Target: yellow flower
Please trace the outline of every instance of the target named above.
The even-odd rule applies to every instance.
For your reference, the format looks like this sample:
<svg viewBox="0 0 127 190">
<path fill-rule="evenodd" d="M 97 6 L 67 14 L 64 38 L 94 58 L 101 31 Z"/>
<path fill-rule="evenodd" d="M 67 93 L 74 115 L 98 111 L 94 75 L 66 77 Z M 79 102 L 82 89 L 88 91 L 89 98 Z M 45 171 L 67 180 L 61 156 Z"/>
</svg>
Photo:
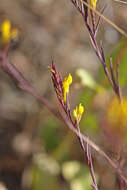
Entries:
<svg viewBox="0 0 127 190">
<path fill-rule="evenodd" d="M 9 44 L 11 40 L 18 36 L 18 30 L 16 29 L 11 29 L 11 24 L 9 20 L 6 20 L 2 23 L 1 28 L 1 41 L 2 45 L 4 45 Z"/>
<path fill-rule="evenodd" d="M 84 108 L 81 103 L 80 103 L 78 107 L 76 105 L 76 107 L 73 111 L 73 116 L 75 120 L 79 123 L 81 119 L 82 115 L 84 111 Z"/>
<path fill-rule="evenodd" d="M 70 73 L 68 76 L 68 77 L 65 78 L 63 82 L 63 93 L 64 101 L 66 104 L 66 99 L 67 95 L 69 92 L 69 87 L 72 82 L 72 77 Z"/>
<path fill-rule="evenodd" d="M 95 10 L 96 6 L 98 0 L 90 0 L 90 4 L 92 8 L 93 7 Z"/>
</svg>

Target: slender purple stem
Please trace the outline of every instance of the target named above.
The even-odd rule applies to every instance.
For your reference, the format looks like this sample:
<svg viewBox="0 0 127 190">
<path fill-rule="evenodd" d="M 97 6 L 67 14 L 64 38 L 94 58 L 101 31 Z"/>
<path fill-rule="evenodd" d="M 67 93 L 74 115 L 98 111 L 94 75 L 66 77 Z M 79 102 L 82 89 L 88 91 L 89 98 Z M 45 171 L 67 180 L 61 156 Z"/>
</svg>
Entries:
<svg viewBox="0 0 127 190">
<path fill-rule="evenodd" d="M 118 80 L 117 85 L 115 80 L 113 80 L 113 69 L 111 73 L 109 71 L 106 64 L 104 52 L 102 46 L 101 44 L 99 48 L 96 38 L 96 35 L 97 33 L 100 20 L 100 18 L 97 24 L 96 26 L 95 18 L 95 14 L 92 9 L 90 12 L 91 12 L 92 28 L 91 27 L 89 23 L 88 22 L 89 15 L 88 14 L 88 8 L 86 13 L 85 14 L 84 9 L 83 11 L 80 5 L 79 7 L 79 1 L 81 0 L 71 0 L 71 1 L 76 8 L 80 13 L 82 16 L 84 20 L 85 25 L 88 31 L 91 41 L 93 47 L 96 54 L 100 61 L 102 65 L 106 76 L 108 80 L 112 87 L 112 88 L 119 99 L 121 103 L 121 95 L 119 82 Z M 87 13 L 87 21 L 86 19 L 86 15 Z M 118 73 L 117 74 L 118 76 Z M 119 77 L 118 78 L 119 80 Z"/>
</svg>

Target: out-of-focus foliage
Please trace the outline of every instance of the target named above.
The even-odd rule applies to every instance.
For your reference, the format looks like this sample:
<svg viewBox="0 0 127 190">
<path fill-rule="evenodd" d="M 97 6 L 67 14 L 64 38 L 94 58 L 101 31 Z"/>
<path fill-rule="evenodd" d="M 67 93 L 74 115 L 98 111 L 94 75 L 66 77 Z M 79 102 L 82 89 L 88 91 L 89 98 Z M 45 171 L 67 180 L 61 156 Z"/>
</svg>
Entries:
<svg viewBox="0 0 127 190">
<path fill-rule="evenodd" d="M 60 188 L 60 185 L 58 180 L 57 179 L 58 174 L 59 176 L 60 171 L 60 167 L 58 163 L 51 157 L 45 154 L 36 154 L 34 157 L 34 165 L 32 169 L 32 189 L 50 189 L 55 188 L 56 190 Z"/>
<path fill-rule="evenodd" d="M 65 162 L 62 166 L 62 172 L 65 179 L 70 182 L 70 189 L 73 190 L 91 190 L 91 177 L 89 172 L 89 168 L 88 167 L 83 165 L 79 162 L 75 161 L 71 161 L 69 162 Z"/>
<path fill-rule="evenodd" d="M 40 125 L 40 135 L 42 142 L 43 144 L 44 142 L 45 148 L 48 151 L 53 151 L 58 146 L 61 139 L 61 135 L 59 135 L 61 134 L 57 135 L 59 131 L 60 133 L 60 122 L 53 117 L 50 117 L 49 119 L 44 122 L 43 123 L 41 127 Z"/>
<path fill-rule="evenodd" d="M 95 80 L 92 76 L 91 74 L 90 76 L 90 73 L 83 69 L 78 69 L 76 72 L 77 76 L 79 76 L 81 80 L 81 82 L 83 85 L 88 87 L 92 89 L 96 89 L 97 85 Z"/>
</svg>

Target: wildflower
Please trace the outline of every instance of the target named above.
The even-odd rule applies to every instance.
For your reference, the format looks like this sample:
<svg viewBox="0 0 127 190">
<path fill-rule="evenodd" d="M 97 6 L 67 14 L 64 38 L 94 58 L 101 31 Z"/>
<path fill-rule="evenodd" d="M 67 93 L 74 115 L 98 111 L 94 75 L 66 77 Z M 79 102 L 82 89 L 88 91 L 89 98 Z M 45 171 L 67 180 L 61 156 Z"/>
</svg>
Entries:
<svg viewBox="0 0 127 190">
<path fill-rule="evenodd" d="M 11 40 L 16 38 L 18 35 L 18 31 L 15 27 L 15 29 L 11 29 L 11 24 L 9 20 L 6 20 L 2 23 L 1 28 L 1 40 L 2 46 L 4 46 L 10 43 Z"/>
<path fill-rule="evenodd" d="M 90 0 L 90 3 L 91 7 L 95 9 L 96 7 L 97 1 L 99 0 Z"/>
<path fill-rule="evenodd" d="M 80 103 L 78 107 L 76 105 L 76 107 L 73 112 L 73 116 L 75 120 L 79 123 L 81 119 L 82 115 L 84 111 L 84 108 L 81 103 Z"/>
<path fill-rule="evenodd" d="M 70 73 L 68 76 L 68 77 L 65 78 L 63 82 L 63 93 L 64 103 L 66 103 L 67 94 L 69 93 L 69 87 L 72 82 L 72 77 Z"/>
</svg>

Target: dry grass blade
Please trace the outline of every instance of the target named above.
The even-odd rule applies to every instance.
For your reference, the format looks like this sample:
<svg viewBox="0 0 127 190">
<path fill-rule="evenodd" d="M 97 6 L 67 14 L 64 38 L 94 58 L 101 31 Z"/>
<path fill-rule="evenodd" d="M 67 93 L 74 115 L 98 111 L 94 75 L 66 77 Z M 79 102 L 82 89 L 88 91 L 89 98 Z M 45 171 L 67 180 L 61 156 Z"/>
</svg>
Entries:
<svg viewBox="0 0 127 190">
<path fill-rule="evenodd" d="M 127 2 L 125 1 L 118 0 L 114 0 L 114 1 L 119 3 L 126 4 L 127 6 Z"/>
</svg>

